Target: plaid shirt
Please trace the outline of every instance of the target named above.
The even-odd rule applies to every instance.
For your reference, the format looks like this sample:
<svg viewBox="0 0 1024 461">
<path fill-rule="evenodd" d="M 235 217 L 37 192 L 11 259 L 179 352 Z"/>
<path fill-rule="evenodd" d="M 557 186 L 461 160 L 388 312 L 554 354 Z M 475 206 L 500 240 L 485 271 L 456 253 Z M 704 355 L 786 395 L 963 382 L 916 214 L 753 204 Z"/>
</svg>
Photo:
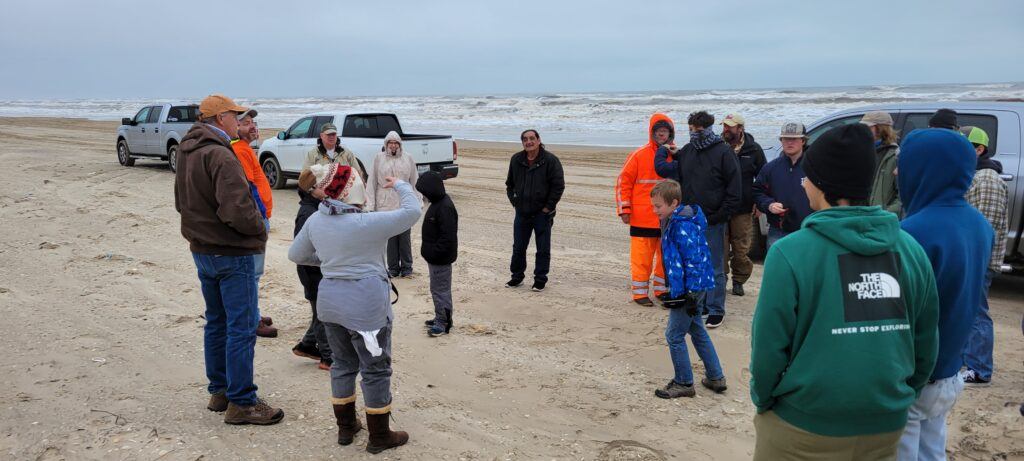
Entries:
<svg viewBox="0 0 1024 461">
<path fill-rule="evenodd" d="M 1008 206 L 1008 197 L 1007 186 L 996 171 L 988 168 L 976 171 L 970 187 L 965 197 L 969 203 L 980 211 L 993 227 L 994 233 L 994 242 L 990 262 L 990 270 L 999 271 L 1004 259 L 1008 222 L 1007 210 Z"/>
</svg>

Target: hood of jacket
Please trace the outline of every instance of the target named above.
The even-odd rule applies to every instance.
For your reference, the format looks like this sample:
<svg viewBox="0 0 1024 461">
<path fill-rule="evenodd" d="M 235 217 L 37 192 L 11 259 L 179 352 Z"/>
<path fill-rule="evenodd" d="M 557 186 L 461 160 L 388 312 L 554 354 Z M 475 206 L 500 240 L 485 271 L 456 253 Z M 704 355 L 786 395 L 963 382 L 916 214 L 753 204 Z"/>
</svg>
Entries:
<svg viewBox="0 0 1024 461">
<path fill-rule="evenodd" d="M 993 159 L 989 152 L 984 155 L 979 157 L 976 163 L 976 170 L 991 169 L 995 171 L 1000 174 L 1004 171 L 1000 162 Z"/>
<path fill-rule="evenodd" d="M 180 143 L 179 155 L 187 155 L 205 146 L 212 144 L 219 144 L 231 149 L 230 142 L 221 136 L 213 129 L 205 123 L 197 122 L 187 133 Z"/>
<path fill-rule="evenodd" d="M 839 206 L 816 212 L 805 218 L 802 227 L 815 232 L 856 254 L 868 256 L 878 255 L 891 250 L 896 243 L 901 232 L 899 222 L 894 215 L 877 206 Z"/>
<path fill-rule="evenodd" d="M 741 155 L 749 154 L 750 152 L 758 149 L 760 147 L 756 143 L 754 136 L 749 133 L 744 132 L 744 142 L 738 154 Z"/>
<path fill-rule="evenodd" d="M 649 137 L 649 144 L 656 149 L 661 146 L 654 141 L 654 133 L 657 128 L 666 127 L 671 131 L 667 143 L 671 143 L 674 141 L 675 133 L 674 123 L 672 119 L 663 113 L 654 113 L 649 120 L 649 127 L 648 131 Z"/>
<path fill-rule="evenodd" d="M 342 201 L 329 198 L 323 199 L 318 207 L 318 212 L 328 215 L 337 215 L 355 213 L 362 213 L 363 209 L 343 202 Z"/>
<path fill-rule="evenodd" d="M 439 201 L 446 195 L 446 192 L 442 176 L 438 173 L 434 171 L 428 171 L 418 178 L 416 184 L 416 190 L 429 200 L 432 203 Z"/>
<path fill-rule="evenodd" d="M 965 195 L 971 183 L 977 161 L 977 156 L 973 147 L 959 132 L 943 129 L 925 129 L 912 131 L 902 143 L 898 160 L 898 186 L 906 217 L 910 216 L 929 206 L 953 206 L 966 205 Z"/>
<path fill-rule="evenodd" d="M 670 221 L 676 223 L 683 223 L 688 222 L 698 227 L 701 233 L 707 230 L 707 220 L 701 208 L 697 205 L 692 206 L 683 204 L 677 207 L 669 218 Z"/>
<path fill-rule="evenodd" d="M 390 131 L 386 136 L 381 150 L 389 155 L 391 155 L 387 148 L 387 143 L 391 141 L 395 141 L 399 143 L 399 148 L 396 154 L 392 155 L 395 157 L 401 157 L 404 153 L 404 147 L 400 135 L 395 131 Z"/>
</svg>

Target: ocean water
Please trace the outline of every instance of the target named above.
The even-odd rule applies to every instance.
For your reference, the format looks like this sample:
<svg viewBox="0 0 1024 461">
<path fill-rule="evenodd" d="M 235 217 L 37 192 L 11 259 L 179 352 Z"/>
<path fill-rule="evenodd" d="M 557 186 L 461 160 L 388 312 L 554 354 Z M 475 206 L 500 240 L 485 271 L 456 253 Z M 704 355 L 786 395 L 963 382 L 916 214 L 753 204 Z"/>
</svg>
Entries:
<svg viewBox="0 0 1024 461">
<path fill-rule="evenodd" d="M 635 146 L 643 143 L 650 114 L 664 111 L 681 126 L 689 112 L 708 109 L 720 121 L 727 113 L 738 112 L 746 118 L 748 131 L 761 140 L 773 139 L 784 121 L 797 121 L 807 124 L 838 110 L 862 105 L 893 102 L 956 101 L 986 99 L 1024 99 L 1024 82 L 1013 83 L 799 88 L 751 90 L 723 90 L 442 96 L 266 98 L 236 97 L 238 103 L 258 108 L 260 126 L 285 128 L 302 115 L 318 111 L 392 112 L 397 114 L 406 133 L 445 134 L 461 139 L 517 142 L 519 133 L 526 128 L 538 129 L 546 143 L 609 146 Z M 144 105 L 166 101 L 161 99 L 147 100 L 82 99 L 78 100 L 0 100 L 0 116 L 28 116 L 71 117 L 113 121 L 132 116 Z"/>
</svg>

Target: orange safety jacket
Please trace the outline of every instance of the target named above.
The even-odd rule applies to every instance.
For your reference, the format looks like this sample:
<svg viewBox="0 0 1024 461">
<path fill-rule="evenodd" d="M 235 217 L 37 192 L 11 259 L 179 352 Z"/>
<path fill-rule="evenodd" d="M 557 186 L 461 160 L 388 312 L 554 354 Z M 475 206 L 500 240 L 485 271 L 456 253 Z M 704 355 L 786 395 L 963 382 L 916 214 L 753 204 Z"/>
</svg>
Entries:
<svg viewBox="0 0 1024 461">
<path fill-rule="evenodd" d="M 654 161 L 655 153 L 659 147 L 654 140 L 654 128 L 666 125 L 670 130 L 669 143 L 674 139 L 674 123 L 666 114 L 656 113 L 650 119 L 648 132 L 649 136 L 648 143 L 631 153 L 628 157 L 617 179 L 615 190 L 618 215 L 630 214 L 630 235 L 641 237 L 660 237 L 660 222 L 652 207 L 650 195 L 651 191 L 656 184 L 665 180 L 655 172 Z"/>
<path fill-rule="evenodd" d="M 248 143 L 242 142 L 238 139 L 231 140 L 231 146 L 236 156 L 240 162 L 243 170 L 248 181 L 256 185 L 257 190 L 267 212 L 267 218 L 271 217 L 273 205 L 273 199 L 270 184 L 260 166 L 254 151 Z"/>
</svg>

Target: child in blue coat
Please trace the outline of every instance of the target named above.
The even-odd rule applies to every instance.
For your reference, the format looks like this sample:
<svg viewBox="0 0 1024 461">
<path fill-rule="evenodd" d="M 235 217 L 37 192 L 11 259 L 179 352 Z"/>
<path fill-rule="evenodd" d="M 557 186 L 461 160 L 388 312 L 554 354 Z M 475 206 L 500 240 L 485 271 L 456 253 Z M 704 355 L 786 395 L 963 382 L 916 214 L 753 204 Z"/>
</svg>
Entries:
<svg viewBox="0 0 1024 461">
<path fill-rule="evenodd" d="M 669 313 L 666 336 L 674 369 L 674 378 L 666 386 L 655 391 L 656 396 L 662 398 L 694 397 L 693 375 L 685 339 L 689 333 L 692 343 L 705 367 L 705 375 L 700 384 L 719 394 L 727 389 L 725 377 L 714 346 L 698 312 L 698 306 L 705 292 L 715 287 L 714 274 L 710 251 L 704 235 L 708 222 L 698 205 L 681 205 L 681 187 L 676 181 L 666 180 L 652 188 L 651 201 L 655 212 L 662 221 L 662 255 L 669 292 L 662 300 Z"/>
</svg>

